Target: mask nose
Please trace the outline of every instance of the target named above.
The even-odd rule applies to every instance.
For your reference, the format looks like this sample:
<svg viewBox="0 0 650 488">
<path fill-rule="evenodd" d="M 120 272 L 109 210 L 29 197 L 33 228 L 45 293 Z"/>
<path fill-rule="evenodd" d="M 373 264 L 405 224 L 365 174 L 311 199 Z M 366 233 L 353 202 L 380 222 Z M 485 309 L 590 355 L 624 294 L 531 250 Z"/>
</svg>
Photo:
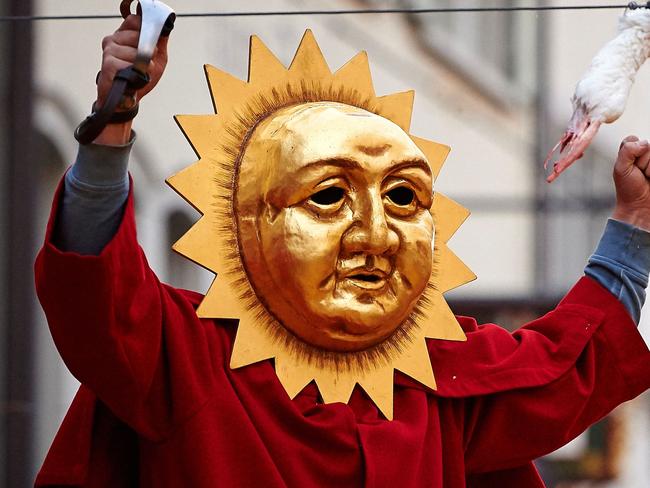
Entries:
<svg viewBox="0 0 650 488">
<path fill-rule="evenodd" d="M 354 209 L 354 221 L 343 237 L 342 245 L 345 251 L 350 254 L 359 253 L 366 253 L 374 255 L 391 255 L 397 252 L 399 245 L 399 236 L 388 224 L 381 196 L 377 194 L 371 194 L 357 201 L 358 208 Z"/>
</svg>

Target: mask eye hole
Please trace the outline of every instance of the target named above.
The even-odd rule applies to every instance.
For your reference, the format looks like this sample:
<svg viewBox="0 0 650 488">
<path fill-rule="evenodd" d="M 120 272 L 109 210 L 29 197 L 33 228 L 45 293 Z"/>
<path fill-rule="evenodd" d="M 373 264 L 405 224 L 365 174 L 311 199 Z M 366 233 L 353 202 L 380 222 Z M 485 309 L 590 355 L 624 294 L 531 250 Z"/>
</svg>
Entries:
<svg viewBox="0 0 650 488">
<path fill-rule="evenodd" d="M 314 203 L 318 205 L 328 206 L 336 204 L 340 202 L 344 197 L 345 193 L 343 189 L 338 187 L 329 187 L 318 192 L 312 195 L 309 199 Z"/>
<path fill-rule="evenodd" d="M 412 204 L 415 198 L 413 190 L 403 186 L 399 186 L 387 192 L 386 195 L 394 204 L 401 206 L 407 206 Z"/>
</svg>

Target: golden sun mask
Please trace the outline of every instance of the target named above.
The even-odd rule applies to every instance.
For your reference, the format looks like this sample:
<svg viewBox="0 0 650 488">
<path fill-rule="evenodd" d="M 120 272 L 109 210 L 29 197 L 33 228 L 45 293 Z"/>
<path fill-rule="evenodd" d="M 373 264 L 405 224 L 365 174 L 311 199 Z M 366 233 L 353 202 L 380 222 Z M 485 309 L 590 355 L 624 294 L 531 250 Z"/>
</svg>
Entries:
<svg viewBox="0 0 650 488">
<path fill-rule="evenodd" d="M 201 160 L 169 179 L 168 183 L 204 215 L 173 249 L 218 274 L 197 312 L 200 317 L 240 319 L 230 366 L 235 368 L 274 357 L 277 375 L 291 398 L 314 379 L 325 402 L 347 402 L 356 383 L 363 387 L 387 418 L 392 418 L 393 370 L 398 369 L 431 388 L 436 386 L 424 338 L 462 340 L 466 338 L 441 294 L 475 278 L 445 244 L 469 213 L 431 188 L 450 148 L 407 134 L 414 92 L 375 97 L 365 53 L 361 53 L 332 75 L 310 31 L 306 32 L 289 70 L 254 36 L 251 40 L 248 84 L 209 66 L 206 70 L 217 115 L 180 116 L 176 118 Z"/>
<path fill-rule="evenodd" d="M 366 349 L 386 340 L 407 318 L 430 280 L 432 258 L 433 220 L 429 210 L 432 203 L 432 176 L 425 156 L 399 127 L 385 119 L 358 108 L 330 101 L 297 105 L 280 111 L 260 124 L 253 133 L 241 162 L 234 205 L 239 242 L 245 270 L 258 298 L 279 322 L 307 344 L 329 351 L 356 351 Z"/>
</svg>

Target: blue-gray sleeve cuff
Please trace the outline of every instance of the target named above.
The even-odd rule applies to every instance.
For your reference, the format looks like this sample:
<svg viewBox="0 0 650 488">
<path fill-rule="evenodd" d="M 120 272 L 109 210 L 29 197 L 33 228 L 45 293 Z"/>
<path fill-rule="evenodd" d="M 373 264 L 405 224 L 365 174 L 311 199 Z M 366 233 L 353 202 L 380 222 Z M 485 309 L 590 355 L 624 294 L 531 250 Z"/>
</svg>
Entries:
<svg viewBox="0 0 650 488">
<path fill-rule="evenodd" d="M 106 146 L 93 144 L 80 146 L 75 164 L 66 174 L 63 194 L 53 234 L 53 243 L 62 250 L 97 256 L 118 230 L 122 217 L 123 207 L 128 197 L 130 185 L 127 170 L 129 156 L 134 138 L 123 146 Z"/>
<path fill-rule="evenodd" d="M 113 187 L 121 185 L 128 185 L 128 163 L 130 154 L 135 138 L 135 134 L 133 134 L 130 141 L 124 145 L 114 146 L 108 146 L 95 144 L 79 145 L 76 161 L 68 173 L 76 182 L 93 187 Z"/>
<path fill-rule="evenodd" d="M 650 269 L 650 232 L 645 231 L 630 224 L 609 218 L 602 237 L 594 254 L 594 255 L 617 263 L 627 270 L 633 273 L 643 280 L 647 286 Z"/>
<path fill-rule="evenodd" d="M 641 309 L 645 301 L 648 278 L 650 271 L 650 233 L 623 222 L 611 219 L 607 223 L 605 230 L 596 250 L 589 260 L 584 273 L 594 279 L 620 300 L 636 323 L 639 323 Z"/>
</svg>

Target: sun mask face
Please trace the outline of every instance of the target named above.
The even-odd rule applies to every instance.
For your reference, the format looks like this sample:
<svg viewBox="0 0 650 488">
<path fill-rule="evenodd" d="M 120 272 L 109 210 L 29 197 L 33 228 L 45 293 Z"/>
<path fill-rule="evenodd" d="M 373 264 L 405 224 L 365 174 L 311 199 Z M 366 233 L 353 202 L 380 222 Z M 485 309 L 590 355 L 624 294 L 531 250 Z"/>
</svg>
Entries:
<svg viewBox="0 0 650 488">
<path fill-rule="evenodd" d="M 385 340 L 405 321 L 423 292 L 431 276 L 433 231 L 431 170 L 424 155 L 403 130 L 390 121 L 364 110 L 338 103 L 323 102 L 303 104 L 282 110 L 258 126 L 251 139 L 241 163 L 235 207 L 239 240 L 245 269 L 257 296 L 282 325 L 308 344 L 330 351 L 354 351 L 368 348 Z"/>
<path fill-rule="evenodd" d="M 310 30 L 305 33 L 291 65 L 287 69 L 256 36 L 251 37 L 248 82 L 207 65 L 206 72 L 214 104 L 214 114 L 177 116 L 177 120 L 200 160 L 168 179 L 168 183 L 203 215 L 173 247 L 176 251 L 217 274 L 196 312 L 200 318 L 236 319 L 237 329 L 229 365 L 234 369 L 272 358 L 278 379 L 291 399 L 314 380 L 324 403 L 347 402 L 356 386 L 362 387 L 388 420 L 393 417 L 393 382 L 396 369 L 430 388 L 437 388 L 425 339 L 461 341 L 467 339 L 442 294 L 476 278 L 446 244 L 470 212 L 438 192 L 432 198 L 431 189 L 449 151 L 448 146 L 409 134 L 414 92 L 409 91 L 376 96 L 365 52 L 361 52 L 334 73 L 330 70 Z"/>
</svg>

